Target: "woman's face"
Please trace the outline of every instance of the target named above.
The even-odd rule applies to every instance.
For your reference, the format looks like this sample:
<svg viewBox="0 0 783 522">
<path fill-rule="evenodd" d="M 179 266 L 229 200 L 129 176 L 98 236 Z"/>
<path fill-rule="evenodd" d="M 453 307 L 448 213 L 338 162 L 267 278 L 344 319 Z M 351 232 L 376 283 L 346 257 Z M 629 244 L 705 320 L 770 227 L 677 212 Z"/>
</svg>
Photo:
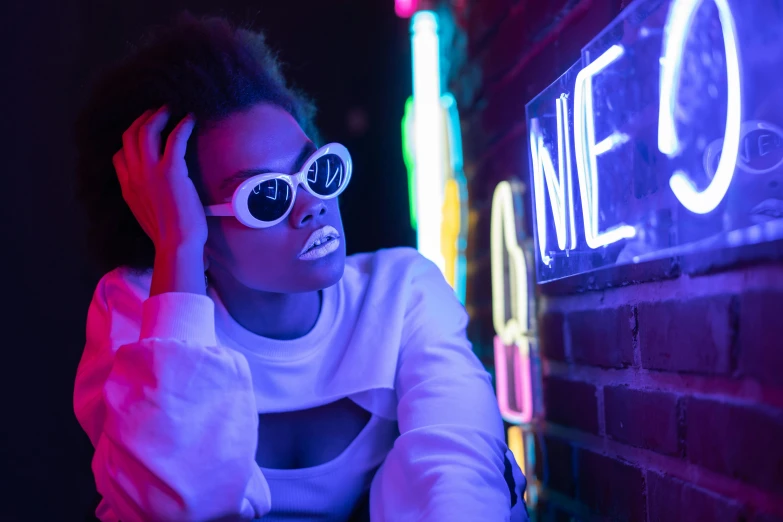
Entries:
<svg viewBox="0 0 783 522">
<path fill-rule="evenodd" d="M 233 217 L 208 217 L 208 237 L 205 252 L 210 274 L 216 277 L 230 277 L 245 287 L 255 290 L 280 293 L 310 292 L 335 285 L 343 275 L 346 254 L 344 233 L 337 199 L 323 200 L 316 198 L 300 185 L 292 210 L 285 220 L 269 228 L 255 229 L 247 227 Z M 200 133 L 197 138 L 197 156 L 202 175 L 202 185 L 207 204 L 229 203 L 237 186 L 244 180 L 234 177 L 238 172 L 253 169 L 264 169 L 278 173 L 296 173 L 316 148 L 290 114 L 277 106 L 260 103 L 246 112 L 234 114 Z M 301 260 L 299 256 L 312 233 L 326 226 L 334 227 L 339 233 L 339 247 L 333 252 L 316 260 Z"/>
</svg>

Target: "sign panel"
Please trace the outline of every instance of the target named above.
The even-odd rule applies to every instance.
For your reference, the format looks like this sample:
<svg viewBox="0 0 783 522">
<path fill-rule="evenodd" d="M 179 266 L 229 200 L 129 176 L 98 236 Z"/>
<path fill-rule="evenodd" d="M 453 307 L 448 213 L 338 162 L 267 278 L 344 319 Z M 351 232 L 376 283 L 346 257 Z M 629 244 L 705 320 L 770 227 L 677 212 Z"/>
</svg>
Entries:
<svg viewBox="0 0 783 522">
<path fill-rule="evenodd" d="M 540 362 L 538 358 L 533 323 L 536 317 L 534 292 L 528 292 L 532 284 L 531 272 L 532 260 L 528 261 L 529 242 L 522 233 L 524 229 L 520 184 L 503 181 L 496 186 L 492 201 L 491 216 L 491 248 L 492 318 L 495 331 L 494 350 L 496 394 L 501 415 L 505 421 L 512 424 L 507 431 L 508 445 L 528 480 L 528 486 L 525 497 L 528 507 L 536 507 L 539 483 L 536 476 L 535 441 L 532 425 L 537 413 L 541 415 L 541 408 L 535 406 L 536 398 L 540 398 L 540 373 Z"/>
<path fill-rule="evenodd" d="M 583 49 L 581 59 L 527 105 L 528 143 L 535 226 L 536 275 L 540 283 L 611 266 L 783 238 L 783 86 L 783 2 L 772 0 L 638 0 L 627 7 L 615 21 Z"/>
</svg>

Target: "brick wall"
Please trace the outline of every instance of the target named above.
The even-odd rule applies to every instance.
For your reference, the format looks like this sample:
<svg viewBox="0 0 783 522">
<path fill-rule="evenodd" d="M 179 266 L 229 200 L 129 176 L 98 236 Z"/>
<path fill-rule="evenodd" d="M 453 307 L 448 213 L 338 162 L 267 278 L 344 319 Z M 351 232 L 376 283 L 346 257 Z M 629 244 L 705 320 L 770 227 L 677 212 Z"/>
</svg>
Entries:
<svg viewBox="0 0 783 522">
<path fill-rule="evenodd" d="M 673 279 L 576 294 L 541 296 L 539 310 L 542 340 L 544 421 L 537 427 L 542 433 L 540 475 L 548 490 L 547 513 L 562 504 L 578 515 L 596 514 L 624 520 L 717 520 L 746 521 L 783 519 L 783 275 L 783 265 L 766 264 L 704 275 L 683 274 Z"/>
<path fill-rule="evenodd" d="M 535 514 L 539 520 L 741 521 L 752 522 L 783 520 L 783 266 L 778 243 L 764 262 L 747 262 L 742 255 L 729 256 L 729 262 L 669 259 L 589 281 L 539 287 L 538 306 L 542 418 L 531 427 L 536 436 L 536 474 L 543 487 Z M 497 181 L 515 178 L 526 182 L 527 158 L 524 104 L 579 59 L 580 49 L 624 8 L 623 0 L 474 0 L 452 3 L 467 36 L 467 52 L 449 83 L 461 108 L 471 212 L 468 259 L 468 309 L 472 318 L 469 334 L 486 363 L 491 364 L 492 336 L 489 258 L 490 202 Z"/>
</svg>

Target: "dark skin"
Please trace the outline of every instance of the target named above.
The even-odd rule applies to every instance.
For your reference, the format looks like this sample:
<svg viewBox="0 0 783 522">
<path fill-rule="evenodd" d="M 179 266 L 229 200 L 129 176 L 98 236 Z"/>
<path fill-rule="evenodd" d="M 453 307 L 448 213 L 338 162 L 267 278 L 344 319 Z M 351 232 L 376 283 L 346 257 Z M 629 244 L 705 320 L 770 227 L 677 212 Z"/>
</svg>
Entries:
<svg viewBox="0 0 783 522">
<path fill-rule="evenodd" d="M 126 202 L 155 245 L 156 253 L 150 296 L 173 291 L 205 295 L 204 271 L 232 317 L 247 330 L 267 338 L 296 339 L 311 331 L 320 313 L 321 290 L 338 283 L 344 273 L 346 253 L 343 228 L 337 200 L 322 201 L 303 190 L 298 190 L 293 210 L 284 221 L 265 229 L 248 228 L 232 217 L 204 217 L 203 205 L 229 202 L 235 188 L 241 183 L 235 173 L 253 168 L 289 174 L 298 171 L 315 147 L 290 114 L 276 106 L 261 103 L 244 112 L 235 113 L 192 136 L 195 121 L 189 117 L 180 122 L 167 140 L 164 154 L 160 155 L 160 134 L 169 117 L 165 109 L 144 112 L 123 135 L 123 148 L 115 154 L 114 163 Z M 256 461 L 263 467 L 285 469 L 316 466 L 334 459 L 350 444 L 369 420 L 370 414 L 347 398 L 314 409 L 260 415 Z M 340 248 L 326 256 L 312 261 L 301 260 L 298 256 L 312 232 L 328 224 L 340 234 Z M 195 137 L 206 201 L 200 201 L 184 161 L 185 145 Z"/>
<path fill-rule="evenodd" d="M 334 285 L 342 277 L 345 261 L 345 242 L 339 207 L 336 199 L 322 200 L 301 189 L 297 193 L 294 207 L 286 220 L 270 228 L 260 229 L 248 228 L 233 218 L 208 218 L 208 237 L 204 251 L 210 282 L 218 292 L 231 315 L 245 328 L 262 336 L 279 339 L 300 338 L 314 326 L 320 307 L 319 290 Z M 234 177 L 237 172 L 250 169 L 260 169 L 283 173 L 294 173 L 300 169 L 315 147 L 290 114 L 273 105 L 257 105 L 247 112 L 234 114 L 197 136 L 197 152 L 205 195 L 213 203 L 230 202 L 234 190 L 243 180 Z M 312 261 L 299 260 L 298 256 L 311 232 L 328 224 L 340 232 L 341 244 L 337 251 L 323 258 Z"/>
<path fill-rule="evenodd" d="M 232 317 L 247 330 L 268 338 L 293 339 L 305 335 L 315 325 L 320 309 L 319 290 L 334 284 L 342 277 L 345 261 L 345 240 L 337 199 L 323 201 L 300 189 L 297 193 L 294 207 L 285 221 L 267 229 L 251 229 L 232 218 L 209 218 L 205 255 L 210 280 Z M 197 137 L 197 151 L 204 189 L 211 203 L 229 202 L 235 189 L 241 182 L 233 174 L 248 169 L 260 169 L 283 173 L 295 173 L 316 148 L 290 114 L 275 106 L 259 105 L 247 112 L 233 115 Z M 257 461 L 263 467 L 281 469 L 311 467 L 334 459 L 349 445 L 369 419 L 369 414 L 347 398 L 334 403 L 303 411 L 260 415 Z M 311 233 L 325 225 L 335 226 L 343 239 L 337 251 L 319 260 L 303 261 L 297 257 Z"/>
</svg>

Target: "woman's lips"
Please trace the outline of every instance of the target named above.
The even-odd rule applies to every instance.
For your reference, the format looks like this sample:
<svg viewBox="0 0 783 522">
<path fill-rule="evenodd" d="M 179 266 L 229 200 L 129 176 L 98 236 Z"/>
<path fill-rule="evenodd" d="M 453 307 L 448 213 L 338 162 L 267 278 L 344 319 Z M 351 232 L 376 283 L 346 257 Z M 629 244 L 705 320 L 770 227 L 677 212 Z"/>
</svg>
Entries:
<svg viewBox="0 0 783 522">
<path fill-rule="evenodd" d="M 312 260 L 319 259 L 328 255 L 337 250 L 340 244 L 340 240 L 337 238 L 330 239 L 318 246 L 308 250 L 299 256 L 299 260 Z"/>
<path fill-rule="evenodd" d="M 311 250 L 322 248 L 328 243 L 337 241 L 338 246 L 340 236 L 338 232 L 334 227 L 327 225 L 313 232 L 305 243 L 299 255 L 300 258 Z"/>
</svg>

